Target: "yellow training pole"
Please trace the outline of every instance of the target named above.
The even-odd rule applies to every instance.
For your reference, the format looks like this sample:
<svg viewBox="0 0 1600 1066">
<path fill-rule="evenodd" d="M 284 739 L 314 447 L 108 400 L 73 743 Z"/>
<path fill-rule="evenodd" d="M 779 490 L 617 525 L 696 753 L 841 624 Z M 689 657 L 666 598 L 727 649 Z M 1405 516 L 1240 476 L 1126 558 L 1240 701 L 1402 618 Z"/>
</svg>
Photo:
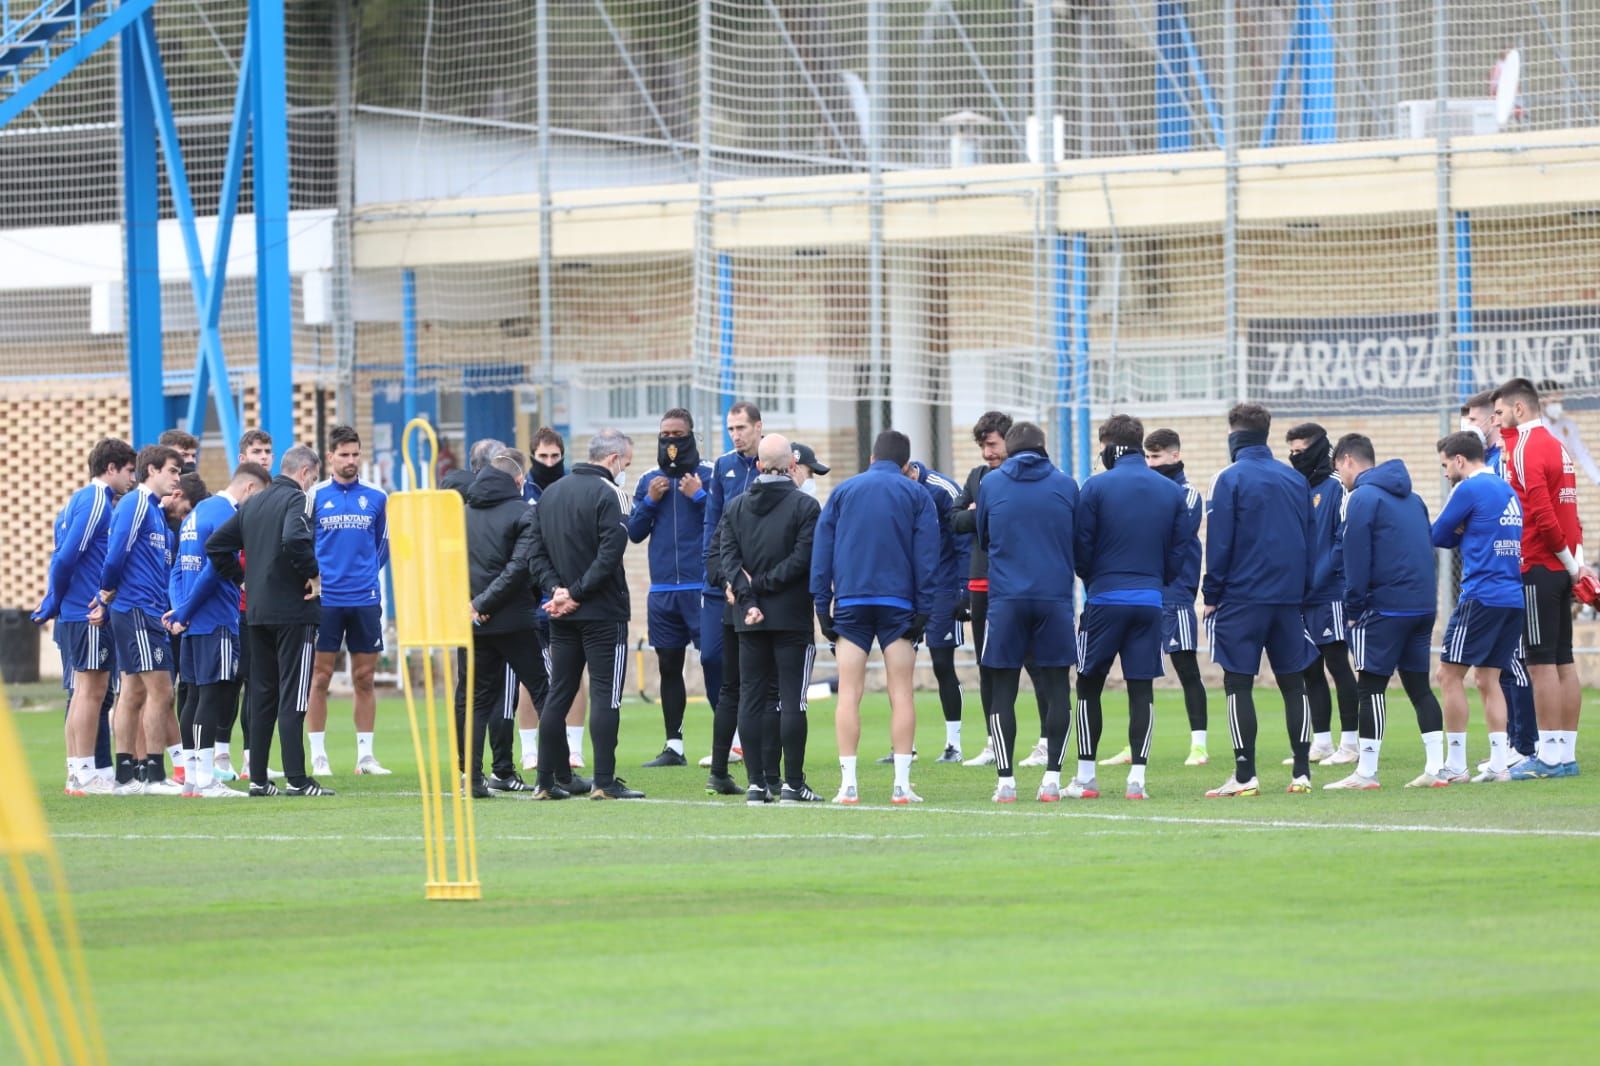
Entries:
<svg viewBox="0 0 1600 1066">
<path fill-rule="evenodd" d="M 433 463 L 438 451 L 436 435 L 424 419 L 415 419 L 405 427 L 401 448 L 411 488 L 391 495 L 388 505 L 391 564 L 402 682 L 416 755 L 421 792 L 426 875 L 425 898 L 432 900 L 477 900 L 483 896 L 478 878 L 473 805 L 457 771 L 458 732 L 454 713 L 455 657 L 459 651 L 465 660 L 466 722 L 472 722 L 474 665 L 464 505 L 459 494 L 434 486 Z M 421 656 L 421 701 L 419 706 L 409 659 L 413 651 Z M 418 463 L 413 454 L 413 433 L 429 444 L 429 462 Z M 446 797 L 448 793 L 454 848 L 446 841 Z M 434 671 L 434 654 L 442 655 L 442 671 Z"/>
</svg>

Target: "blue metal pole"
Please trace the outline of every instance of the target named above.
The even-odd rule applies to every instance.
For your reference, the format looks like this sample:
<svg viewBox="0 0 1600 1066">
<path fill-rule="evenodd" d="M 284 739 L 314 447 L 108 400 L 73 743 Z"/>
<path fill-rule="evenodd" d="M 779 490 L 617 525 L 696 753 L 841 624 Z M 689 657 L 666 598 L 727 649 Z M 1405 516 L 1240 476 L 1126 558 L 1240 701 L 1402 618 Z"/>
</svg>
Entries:
<svg viewBox="0 0 1600 1066">
<path fill-rule="evenodd" d="M 1258 147 L 1271 147 L 1275 143 L 1286 99 L 1288 84 L 1292 77 L 1299 56 L 1301 31 L 1301 7 L 1297 4 L 1294 20 L 1287 38 L 1270 94 L 1268 109 L 1264 120 Z"/>
<path fill-rule="evenodd" d="M 1302 34 L 1301 54 L 1303 59 L 1302 76 L 1301 134 L 1302 144 L 1333 143 L 1337 136 L 1337 119 L 1335 85 L 1335 42 L 1328 8 L 1322 0 L 1299 0 L 1300 13 L 1297 20 Z"/>
<path fill-rule="evenodd" d="M 289 254 L 289 166 L 287 136 L 284 7 L 282 0 L 251 0 L 251 13 L 255 23 L 253 38 L 253 95 L 254 197 L 257 265 L 256 278 L 258 356 L 262 423 L 278 445 L 276 452 L 280 456 L 294 440 L 293 381 L 293 332 Z"/>
<path fill-rule="evenodd" d="M 1071 306 L 1069 296 L 1071 280 L 1067 236 L 1056 232 L 1051 238 L 1051 273 L 1052 315 L 1051 344 L 1055 357 L 1056 388 L 1053 445 L 1058 453 L 1058 461 L 1063 469 L 1070 469 L 1072 449 L 1072 425 L 1071 410 L 1073 379 L 1073 362 Z"/>
<path fill-rule="evenodd" d="M 233 406 L 218 323 L 220 314 L 220 298 L 213 316 L 210 309 L 211 289 L 216 284 L 218 297 L 226 263 L 219 261 L 216 278 L 208 277 L 199 241 L 195 212 L 172 106 L 151 15 L 147 15 L 132 28 L 140 36 L 144 71 L 165 156 L 169 185 L 185 248 L 200 334 L 200 356 L 191 390 L 186 421 L 189 431 L 198 435 L 203 425 L 204 406 L 210 377 L 216 392 L 220 426 L 225 441 L 238 440 L 238 427 L 231 414 Z M 226 235 L 231 233 L 233 203 L 224 202 L 219 211 L 219 240 L 226 255 Z M 230 163 L 235 152 L 239 153 L 238 166 L 242 172 L 242 143 L 234 143 L 230 137 Z M 236 200 L 237 182 L 232 189 Z"/>
<path fill-rule="evenodd" d="M 1159 59 L 1156 88 L 1157 146 L 1160 152 L 1178 152 L 1190 150 L 1192 143 L 1192 132 L 1183 83 L 1183 77 L 1189 73 L 1187 58 L 1182 47 L 1182 35 L 1179 28 L 1180 11 L 1177 0 L 1160 0 L 1157 5 L 1157 46 Z"/>
<path fill-rule="evenodd" d="M 122 35 L 128 26 L 152 6 L 155 0 L 125 0 L 100 22 L 61 53 L 43 70 L 23 81 L 13 94 L 0 101 L 0 129 L 24 112 L 84 61 L 113 39 Z"/>
<path fill-rule="evenodd" d="M 1088 317 L 1088 287 L 1086 245 L 1085 234 L 1073 234 L 1071 245 L 1071 278 L 1073 385 L 1077 444 L 1074 464 L 1080 482 L 1087 479 L 1091 474 L 1092 450 L 1090 396 L 1091 386 Z"/>
<path fill-rule="evenodd" d="M 407 424 L 416 417 L 418 380 L 418 355 L 416 281 L 415 270 L 409 268 L 402 271 L 402 344 L 404 365 L 403 374 L 403 394 L 402 399 L 404 418 Z"/>
<path fill-rule="evenodd" d="M 726 430 L 727 418 L 734 399 L 735 380 L 734 365 L 734 304 L 732 260 L 728 253 L 719 253 L 717 259 L 717 288 L 720 415 L 725 448 L 732 449 L 732 440 Z"/>
<path fill-rule="evenodd" d="M 1464 402 L 1476 390 L 1474 382 L 1475 342 L 1471 337 L 1475 330 L 1470 217 L 1468 211 L 1455 211 L 1454 219 L 1456 291 L 1456 312 L 1455 331 L 1457 339 L 1455 346 L 1457 389 L 1460 401 Z"/>
<path fill-rule="evenodd" d="M 125 253 L 124 276 L 127 312 L 132 442 L 136 448 L 155 442 L 164 428 L 163 363 L 159 258 L 159 203 L 155 117 L 149 89 L 143 76 L 142 47 L 136 28 L 122 30 L 120 72 L 122 112 L 123 190 L 125 226 Z"/>
<path fill-rule="evenodd" d="M 1193 77 L 1199 90 L 1216 145 L 1220 148 L 1225 146 L 1225 137 L 1220 110 L 1207 78 L 1203 61 L 1193 38 L 1183 4 L 1176 6 L 1176 22 L 1184 52 Z"/>
</svg>

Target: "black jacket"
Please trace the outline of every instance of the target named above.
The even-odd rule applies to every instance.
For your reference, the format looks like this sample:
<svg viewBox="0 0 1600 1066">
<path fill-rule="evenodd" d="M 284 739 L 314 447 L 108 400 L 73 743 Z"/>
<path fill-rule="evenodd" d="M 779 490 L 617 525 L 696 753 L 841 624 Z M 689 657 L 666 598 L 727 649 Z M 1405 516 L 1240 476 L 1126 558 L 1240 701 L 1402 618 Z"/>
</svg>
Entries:
<svg viewBox="0 0 1600 1066">
<path fill-rule="evenodd" d="M 820 511 L 817 501 L 799 490 L 787 476 L 778 482 L 759 479 L 726 506 L 718 543 L 721 569 L 732 584 L 739 602 L 733 614 L 736 631 L 812 631 L 812 604 L 809 588 L 812 542 Z M 745 614 L 749 607 L 758 606 L 766 617 L 754 626 L 745 624 Z"/>
<path fill-rule="evenodd" d="M 546 596 L 563 586 L 580 606 L 564 619 L 574 621 L 628 621 L 631 615 L 630 598 L 622 560 L 628 542 L 626 518 L 632 502 L 604 467 L 586 463 L 574 465 L 568 476 L 559 479 L 543 492 L 535 509 L 531 567 L 542 594 Z"/>
<path fill-rule="evenodd" d="M 981 480 L 991 470 L 986 464 L 980 464 L 969 472 L 962 493 L 951 506 L 949 522 L 950 530 L 957 534 L 976 534 L 976 511 L 970 507 L 976 503 Z M 975 535 L 972 540 L 969 573 L 969 579 L 986 581 L 988 576 L 988 560 L 986 552 Z"/>
<path fill-rule="evenodd" d="M 452 490 L 458 492 L 465 500 L 475 480 L 473 472 L 468 469 L 457 467 L 446 473 L 443 478 L 439 480 L 437 488 L 443 490 Z"/>
<path fill-rule="evenodd" d="M 306 583 L 319 575 L 307 497 L 295 479 L 279 474 L 270 485 L 247 500 L 205 543 L 206 554 L 221 575 L 237 584 L 247 579 L 237 559 L 242 549 L 248 561 L 247 620 L 250 625 L 316 624 L 320 618 L 320 598 L 306 599 Z"/>
<path fill-rule="evenodd" d="M 524 500 L 513 476 L 503 471 L 488 466 L 481 471 L 467 492 L 466 525 L 473 610 L 490 617 L 475 630 L 484 634 L 526 631 L 534 629 L 537 605 L 529 563 L 533 549 L 533 508 Z"/>
</svg>

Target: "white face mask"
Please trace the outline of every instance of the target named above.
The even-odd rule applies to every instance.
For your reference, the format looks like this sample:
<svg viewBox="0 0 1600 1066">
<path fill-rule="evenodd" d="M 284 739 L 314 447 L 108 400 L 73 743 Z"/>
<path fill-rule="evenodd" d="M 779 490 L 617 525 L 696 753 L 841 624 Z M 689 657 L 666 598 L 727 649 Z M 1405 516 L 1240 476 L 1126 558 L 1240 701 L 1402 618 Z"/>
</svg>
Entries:
<svg viewBox="0 0 1600 1066">
<path fill-rule="evenodd" d="M 817 496 L 817 488 L 814 479 L 807 479 L 806 483 L 800 486 L 800 490 L 804 493 L 814 498 Z"/>
<path fill-rule="evenodd" d="M 1485 436 L 1483 432 L 1474 422 L 1467 418 L 1463 417 L 1460 423 L 1460 430 L 1464 432 L 1472 432 L 1487 444 Z"/>
<path fill-rule="evenodd" d="M 626 487 L 626 469 L 620 469 L 614 472 L 613 477 L 616 484 L 620 487 Z"/>
<path fill-rule="evenodd" d="M 1562 415 L 1564 409 L 1562 403 L 1558 402 L 1551 402 L 1544 405 L 1543 411 L 1550 419 L 1559 419 Z"/>
</svg>

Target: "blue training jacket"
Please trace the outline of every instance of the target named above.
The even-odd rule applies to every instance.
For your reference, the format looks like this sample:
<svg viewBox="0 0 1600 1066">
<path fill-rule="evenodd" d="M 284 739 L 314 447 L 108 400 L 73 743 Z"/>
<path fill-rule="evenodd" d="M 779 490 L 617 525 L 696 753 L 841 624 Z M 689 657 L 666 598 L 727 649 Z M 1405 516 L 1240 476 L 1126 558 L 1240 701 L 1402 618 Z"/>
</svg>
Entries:
<svg viewBox="0 0 1600 1066">
<path fill-rule="evenodd" d="M 175 621 L 187 625 L 187 633 L 199 635 L 208 634 L 221 629 L 237 635 L 239 631 L 239 589 L 232 582 L 224 578 L 209 561 L 205 549 L 206 542 L 214 531 L 235 514 L 238 505 L 228 496 L 220 493 L 203 499 L 184 520 L 179 530 L 177 562 L 172 571 L 170 595 Z"/>
<path fill-rule="evenodd" d="M 747 490 L 759 475 L 757 456 L 747 457 L 731 450 L 716 458 L 711 478 L 704 487 L 707 491 L 701 552 L 701 578 L 706 590 L 721 595 L 721 590 L 704 583 L 711 541 L 727 503 Z"/>
<path fill-rule="evenodd" d="M 667 476 L 658 468 L 652 468 L 639 479 L 628 521 L 628 536 L 634 544 L 650 539 L 647 551 L 652 592 L 701 591 L 705 585 L 704 552 L 706 513 L 709 493 L 706 487 L 714 480 L 714 469 L 702 461 L 696 470 L 703 485 L 692 499 L 684 496 L 674 482 L 659 502 L 651 500 L 647 492 L 652 481 Z"/>
<path fill-rule="evenodd" d="M 1207 505 L 1206 571 L 1202 584 L 1205 605 L 1232 603 L 1303 606 L 1311 579 L 1312 527 L 1309 486 L 1304 477 L 1289 466 L 1275 460 L 1269 447 L 1262 444 L 1239 448 L 1234 462 L 1216 475 Z"/>
<path fill-rule="evenodd" d="M 1431 528 L 1432 545 L 1442 548 L 1460 547 L 1463 565 L 1461 596 L 1488 607 L 1519 608 L 1524 606 L 1524 591 L 1520 572 L 1523 514 L 1513 487 L 1488 467 L 1458 484 Z"/>
<path fill-rule="evenodd" d="M 145 485 L 139 484 L 116 505 L 108 535 L 108 544 L 101 580 L 101 588 L 116 593 L 109 609 L 126 614 L 136 608 L 159 617 L 168 609 L 168 578 L 173 559 L 172 534 L 159 501 Z"/>
<path fill-rule="evenodd" d="M 54 547 L 49 565 L 46 590 L 40 609 L 33 616 L 36 622 L 42 623 L 56 617 L 67 622 L 86 622 L 89 607 L 99 592 L 113 510 L 112 489 L 103 482 L 96 480 L 76 491 L 58 516 L 54 528 Z"/>
<path fill-rule="evenodd" d="M 1346 616 L 1355 621 L 1370 610 L 1384 616 L 1421 616 L 1436 612 L 1435 557 L 1426 505 L 1412 490 L 1410 475 L 1401 459 L 1391 459 L 1360 474 L 1346 500 L 1343 545 Z"/>
<path fill-rule="evenodd" d="M 931 616 L 936 596 L 940 549 L 938 520 L 930 493 L 909 478 L 892 461 L 874 461 L 866 471 L 841 483 L 828 497 L 815 530 L 809 587 L 818 611 L 827 615 L 835 606 L 882 605 L 911 609 L 914 614 Z"/>
<path fill-rule="evenodd" d="M 1342 531 L 1345 490 L 1337 476 L 1330 476 L 1319 484 L 1309 488 L 1312 514 L 1313 560 L 1311 586 L 1305 606 L 1325 605 L 1342 599 L 1344 590 L 1340 540 Z"/>
<path fill-rule="evenodd" d="M 940 558 L 935 580 L 938 594 L 944 598 L 958 597 L 964 587 L 969 565 L 971 534 L 957 534 L 950 528 L 950 520 L 955 502 L 962 495 L 962 489 L 948 477 L 917 461 L 913 461 L 912 466 L 916 474 L 916 479 L 929 493 L 934 505 L 940 533 Z"/>
<path fill-rule="evenodd" d="M 1165 587 L 1181 575 L 1187 545 L 1196 532 L 1185 491 L 1151 468 L 1138 451 L 1119 457 L 1110 469 L 1088 479 L 1081 490 L 1074 521 L 1074 557 L 1077 574 L 1084 580 L 1088 604 L 1161 606 Z"/>
<path fill-rule="evenodd" d="M 1177 578 L 1167 584 L 1163 592 L 1163 604 L 1170 606 L 1193 608 L 1199 592 L 1203 551 L 1199 533 L 1205 511 L 1205 500 L 1201 493 L 1190 484 L 1183 470 L 1179 469 L 1171 478 L 1172 483 L 1183 492 L 1191 533 L 1181 547 L 1182 564 Z"/>
<path fill-rule="evenodd" d="M 1038 452 L 1023 452 L 1011 457 L 981 480 L 976 513 L 977 545 L 988 553 L 989 600 L 1022 599 L 1075 603 L 1074 530 L 1080 492 L 1075 481 Z"/>
<path fill-rule="evenodd" d="M 380 572 L 389 559 L 389 542 L 386 518 L 386 495 L 381 488 L 359 479 L 347 484 L 331 478 L 315 485 L 308 494 L 308 508 L 315 532 L 315 552 L 322 579 L 322 605 L 332 607 L 354 607 L 380 604 Z"/>
</svg>

